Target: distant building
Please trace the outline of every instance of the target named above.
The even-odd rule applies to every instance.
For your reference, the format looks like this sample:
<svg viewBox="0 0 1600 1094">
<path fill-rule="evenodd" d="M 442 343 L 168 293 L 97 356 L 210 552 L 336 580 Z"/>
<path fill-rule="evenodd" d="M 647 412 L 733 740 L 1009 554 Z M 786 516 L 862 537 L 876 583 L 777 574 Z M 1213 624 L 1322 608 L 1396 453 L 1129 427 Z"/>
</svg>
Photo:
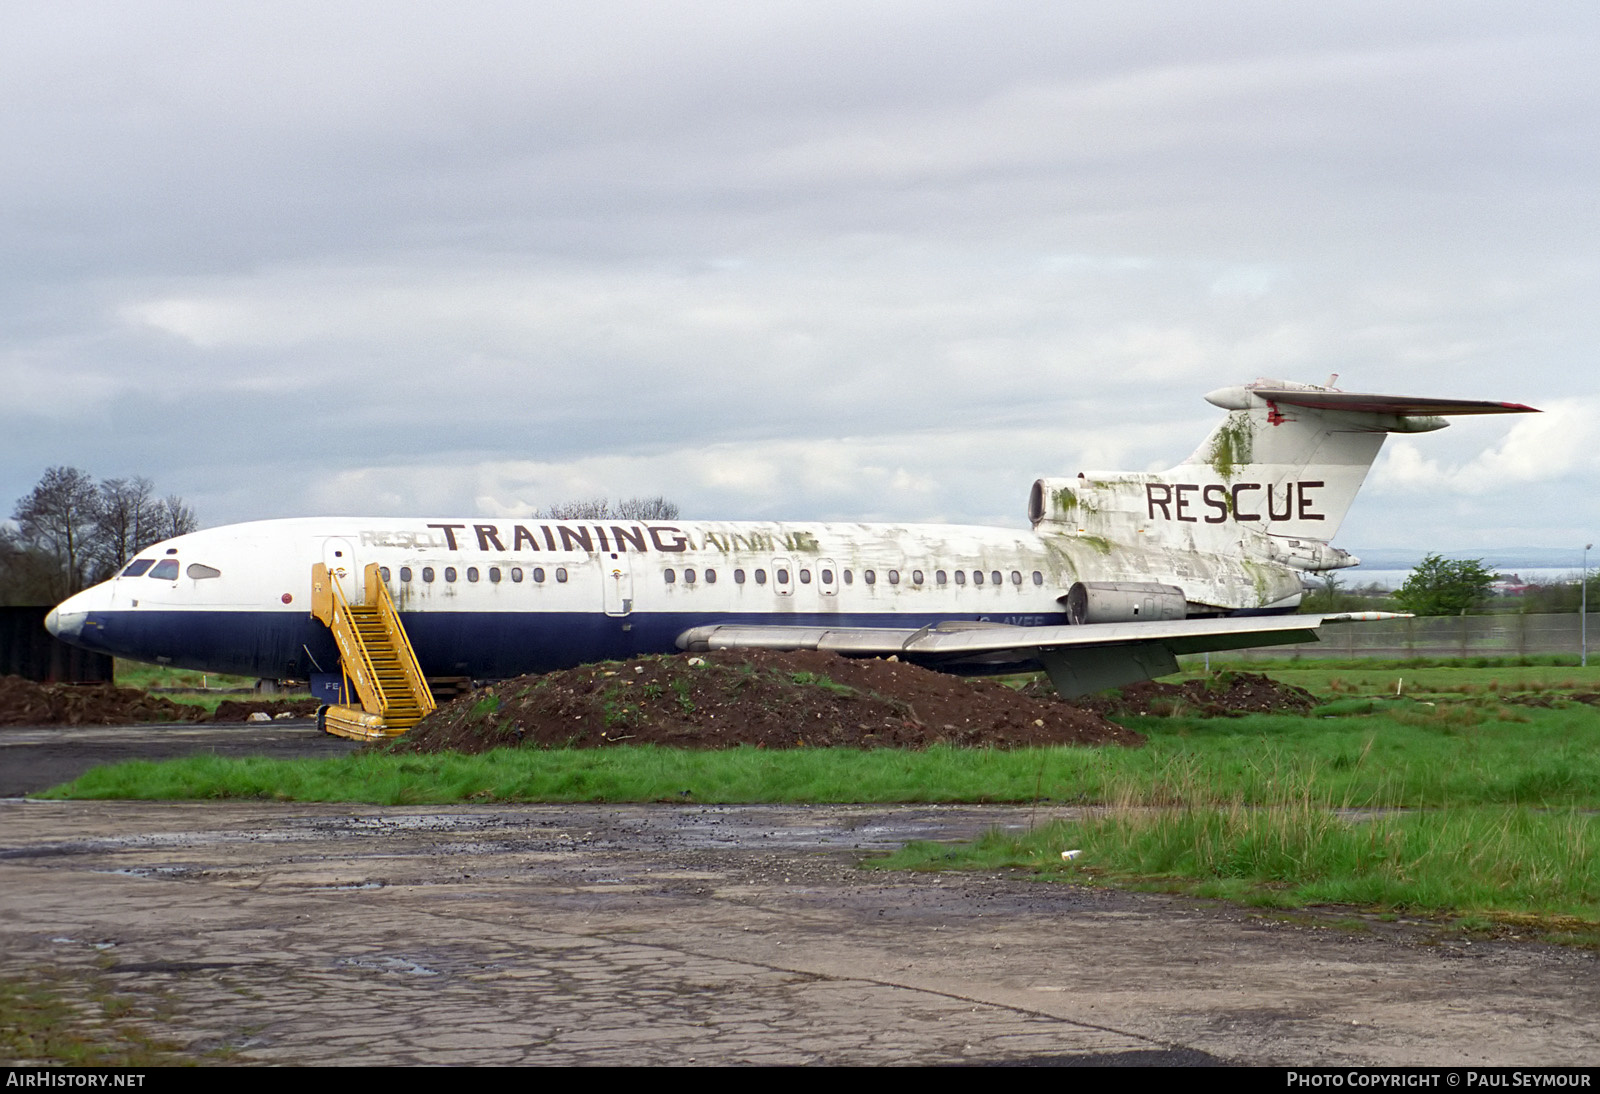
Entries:
<svg viewBox="0 0 1600 1094">
<path fill-rule="evenodd" d="M 1493 595 L 1507 597 L 1522 596 L 1532 587 L 1529 583 L 1525 582 L 1516 574 L 1505 574 L 1501 573 L 1496 575 L 1496 579 L 1490 588 Z"/>
</svg>

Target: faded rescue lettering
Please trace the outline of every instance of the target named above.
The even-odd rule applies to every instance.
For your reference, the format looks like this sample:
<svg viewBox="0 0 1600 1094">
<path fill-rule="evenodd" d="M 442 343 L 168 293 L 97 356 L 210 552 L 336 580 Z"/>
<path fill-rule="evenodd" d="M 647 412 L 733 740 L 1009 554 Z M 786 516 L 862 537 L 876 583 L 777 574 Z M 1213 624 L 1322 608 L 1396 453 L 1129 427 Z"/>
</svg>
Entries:
<svg viewBox="0 0 1600 1094">
<path fill-rule="evenodd" d="M 1230 486 L 1189 484 L 1147 483 L 1147 518 L 1194 523 L 1222 524 L 1230 519 L 1240 522 L 1300 520 L 1319 521 L 1327 518 L 1313 509 L 1315 501 L 1309 491 L 1326 486 L 1324 481 L 1299 481 L 1280 484 L 1236 483 Z"/>
</svg>

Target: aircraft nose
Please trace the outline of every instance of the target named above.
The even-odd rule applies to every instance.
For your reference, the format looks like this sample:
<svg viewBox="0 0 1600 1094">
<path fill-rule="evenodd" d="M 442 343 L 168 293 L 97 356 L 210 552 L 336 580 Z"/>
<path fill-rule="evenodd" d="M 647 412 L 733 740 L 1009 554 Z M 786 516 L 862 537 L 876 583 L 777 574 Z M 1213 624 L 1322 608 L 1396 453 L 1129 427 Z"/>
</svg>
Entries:
<svg viewBox="0 0 1600 1094">
<path fill-rule="evenodd" d="M 79 597 L 74 597 L 51 610 L 46 616 L 45 627 L 56 638 L 70 643 L 74 642 L 80 637 L 88 612 L 73 603 Z"/>
</svg>

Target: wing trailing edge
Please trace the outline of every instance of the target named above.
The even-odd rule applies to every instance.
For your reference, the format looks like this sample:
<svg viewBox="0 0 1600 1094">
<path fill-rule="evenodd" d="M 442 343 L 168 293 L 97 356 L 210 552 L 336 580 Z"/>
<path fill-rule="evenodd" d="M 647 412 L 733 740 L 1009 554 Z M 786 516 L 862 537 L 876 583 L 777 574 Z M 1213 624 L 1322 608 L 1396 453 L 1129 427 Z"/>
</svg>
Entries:
<svg viewBox="0 0 1600 1094">
<path fill-rule="evenodd" d="M 1175 658 L 1180 655 L 1319 640 L 1318 629 L 1328 623 L 1399 617 L 1393 612 L 1175 620 L 1164 622 L 1022 627 L 995 623 L 946 623 L 920 628 L 847 628 L 721 624 L 691 628 L 677 637 L 678 648 L 692 652 L 745 649 L 782 651 L 817 650 L 851 656 L 894 656 L 929 668 L 959 670 L 1043 667 L 1063 697 L 1074 697 L 1179 671 Z"/>
</svg>

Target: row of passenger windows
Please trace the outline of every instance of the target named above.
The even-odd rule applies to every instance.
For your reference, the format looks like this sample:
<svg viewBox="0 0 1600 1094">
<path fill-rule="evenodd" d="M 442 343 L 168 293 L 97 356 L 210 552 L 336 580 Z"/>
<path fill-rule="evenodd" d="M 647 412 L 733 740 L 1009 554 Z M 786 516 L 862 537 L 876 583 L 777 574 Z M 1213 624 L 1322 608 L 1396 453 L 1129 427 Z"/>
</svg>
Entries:
<svg viewBox="0 0 1600 1094">
<path fill-rule="evenodd" d="M 946 570 L 935 570 L 933 584 L 941 586 L 949 584 L 951 575 Z M 790 581 L 790 570 L 780 567 L 774 573 L 775 582 L 786 586 Z M 919 586 L 926 584 L 924 571 L 917 569 L 909 573 L 910 585 Z M 902 578 L 901 570 L 891 569 L 884 573 L 889 585 L 900 585 Z M 988 571 L 987 580 L 989 584 L 1000 585 L 1006 580 L 1000 570 Z M 813 572 L 805 567 L 797 570 L 800 584 L 810 584 L 813 579 Z M 834 570 L 822 569 L 818 575 L 823 586 L 834 583 Z M 875 585 L 878 578 L 877 571 L 870 569 L 861 572 L 864 584 Z M 985 571 L 975 570 L 971 572 L 971 584 L 978 586 L 986 584 Z M 758 568 L 753 571 L 754 584 L 765 585 L 768 579 L 766 570 Z M 693 584 L 697 581 L 696 569 L 684 569 L 682 573 L 683 584 Z M 955 585 L 962 586 L 968 584 L 968 572 L 956 570 L 953 576 Z M 672 567 L 663 571 L 664 583 L 671 584 L 677 583 L 677 573 Z M 704 583 L 711 584 L 717 581 L 717 570 L 708 568 L 703 571 Z M 1024 584 L 1022 571 L 1014 570 L 1009 573 L 1010 583 L 1017 586 Z M 745 584 L 747 571 L 740 568 L 733 571 L 733 579 L 736 584 Z M 854 572 L 846 569 L 840 572 L 844 585 L 851 585 L 854 581 Z M 1042 587 L 1043 579 L 1042 571 L 1032 571 L 1032 584 Z"/>
<path fill-rule="evenodd" d="M 487 567 L 487 578 L 490 583 L 500 583 L 506 575 L 514 583 L 522 583 L 527 575 L 535 583 L 544 583 L 548 577 L 544 567 L 533 567 L 526 575 L 522 567 L 512 567 L 504 571 L 498 566 Z M 434 566 L 424 566 L 419 568 L 422 583 L 431 583 L 436 580 L 437 572 Z M 443 580 L 449 584 L 459 580 L 459 572 L 455 566 L 443 567 Z M 412 582 L 415 575 L 412 566 L 401 566 L 399 572 L 400 580 L 403 584 Z M 467 567 L 465 572 L 468 583 L 478 583 L 482 576 L 479 567 Z M 556 567 L 553 576 L 556 583 L 567 583 L 569 576 L 566 567 Z M 387 567 L 380 567 L 381 578 L 387 585 L 391 580 L 391 570 Z"/>
<path fill-rule="evenodd" d="M 522 567 L 487 567 L 487 581 L 499 584 L 506 576 L 512 583 L 522 583 L 527 576 L 535 583 L 544 583 L 548 576 L 545 567 L 534 567 L 526 573 Z M 700 580 L 713 585 L 718 579 L 717 569 L 709 568 L 697 572 L 693 567 L 682 570 L 682 583 L 693 584 Z M 975 586 L 1004 584 L 1005 577 L 1000 570 L 988 571 L 975 570 L 970 572 L 970 581 Z M 422 583 L 433 583 L 439 576 L 434 566 L 422 566 L 419 571 Z M 952 574 L 942 569 L 934 571 L 932 583 L 941 587 L 951 582 Z M 925 571 L 916 569 L 909 572 L 909 583 L 914 586 L 926 585 Z M 443 567 L 443 580 L 448 583 L 458 582 L 460 575 L 456 566 Z M 412 566 L 401 566 L 399 576 L 401 583 L 411 583 L 417 575 Z M 786 585 L 792 580 L 788 568 L 778 568 L 773 575 L 777 584 Z M 466 567 L 464 576 L 469 583 L 479 582 L 483 575 L 479 567 Z M 823 585 L 832 585 L 835 579 L 834 570 L 824 568 L 817 575 Z M 566 567 L 556 567 L 552 573 L 556 583 L 565 583 L 570 579 Z M 900 585 L 902 572 L 891 568 L 884 575 L 889 585 Z M 768 572 L 758 567 L 752 574 L 755 585 L 767 585 Z M 807 568 L 799 568 L 797 574 L 800 584 L 811 584 L 814 572 Z M 862 571 L 862 579 L 866 585 L 876 585 L 879 572 L 869 569 Z M 956 570 L 953 574 L 954 585 L 965 586 L 969 580 L 968 571 Z M 679 575 L 677 569 L 667 568 L 662 572 L 666 584 L 678 583 Z M 1009 574 L 1010 584 L 1021 587 L 1024 580 L 1022 571 L 1012 570 Z M 732 580 L 737 584 L 746 584 L 747 574 L 743 568 L 735 568 Z M 163 560 L 156 569 L 171 565 L 171 574 L 151 575 L 177 577 L 177 566 L 175 560 Z M 845 568 L 839 575 L 846 586 L 854 584 L 854 571 Z M 379 567 L 382 579 L 387 584 L 393 579 L 390 567 Z M 1035 586 L 1043 586 L 1043 572 L 1033 571 L 1030 578 Z M 135 576 L 131 567 L 124 574 Z"/>
</svg>

